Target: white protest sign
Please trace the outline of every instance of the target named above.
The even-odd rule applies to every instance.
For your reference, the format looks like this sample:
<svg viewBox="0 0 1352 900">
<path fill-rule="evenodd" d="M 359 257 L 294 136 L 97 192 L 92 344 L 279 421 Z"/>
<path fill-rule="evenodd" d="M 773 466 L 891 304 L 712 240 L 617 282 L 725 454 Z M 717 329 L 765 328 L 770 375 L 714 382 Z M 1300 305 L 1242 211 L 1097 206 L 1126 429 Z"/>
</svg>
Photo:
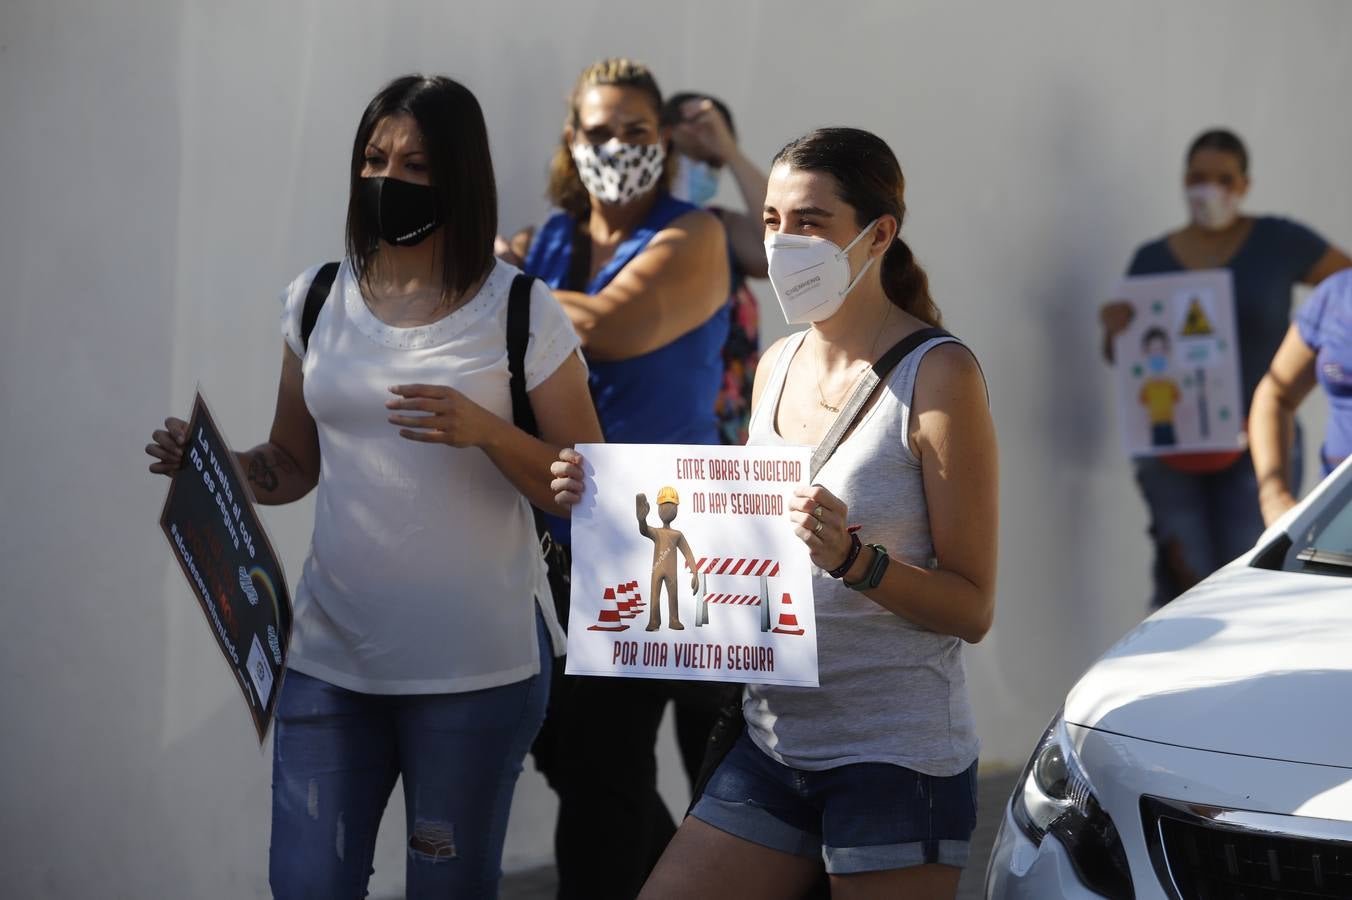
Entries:
<svg viewBox="0 0 1352 900">
<path fill-rule="evenodd" d="M 1233 451 L 1244 447 L 1232 276 L 1227 268 L 1126 278 L 1115 295 L 1131 303 L 1135 314 L 1128 328 L 1116 337 L 1114 347 L 1119 413 L 1125 450 L 1131 456 L 1154 456 L 1192 452 Z"/>
<path fill-rule="evenodd" d="M 786 512 L 795 487 L 808 481 L 810 447 L 757 447 L 585 444 L 577 447 L 585 459 L 586 487 L 582 503 L 572 512 L 571 604 L 566 672 L 579 674 L 818 686 L 811 564 L 806 548 L 794 533 Z"/>
</svg>

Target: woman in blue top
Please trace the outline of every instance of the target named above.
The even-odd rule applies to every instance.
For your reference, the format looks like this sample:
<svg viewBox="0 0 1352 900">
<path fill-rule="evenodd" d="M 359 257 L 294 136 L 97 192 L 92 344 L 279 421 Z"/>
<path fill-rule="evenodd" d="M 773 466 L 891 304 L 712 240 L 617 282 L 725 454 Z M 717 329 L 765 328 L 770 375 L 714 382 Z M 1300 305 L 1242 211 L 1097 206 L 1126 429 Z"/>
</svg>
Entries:
<svg viewBox="0 0 1352 900">
<path fill-rule="evenodd" d="M 1184 227 L 1138 248 L 1127 271 L 1130 276 L 1219 268 L 1232 270 L 1242 398 L 1246 407 L 1287 329 L 1292 290 L 1296 283 L 1315 284 L 1352 263 L 1352 259 L 1310 229 L 1288 218 L 1241 215 L 1239 208 L 1249 186 L 1247 149 L 1237 136 L 1226 130 L 1211 130 L 1196 138 L 1187 152 L 1184 185 L 1191 221 Z M 1136 460 L 1137 479 L 1149 509 L 1155 550 L 1153 606 L 1162 606 L 1253 545 L 1263 529 L 1253 467 L 1247 451 L 1183 454 Z M 1105 359 L 1112 362 L 1112 342 L 1134 317 L 1131 303 L 1117 300 L 1101 308 Z"/>
<path fill-rule="evenodd" d="M 666 152 L 667 130 L 660 125 L 660 94 L 650 73 L 642 65 L 623 59 L 598 62 L 583 71 L 573 95 L 571 116 L 550 169 L 549 198 L 560 210 L 534 236 L 525 260 L 526 271 L 546 281 L 556 293 L 580 335 L 591 372 L 590 383 L 608 442 L 718 443 L 712 404 L 722 376 L 721 350 L 728 326 L 726 306 L 730 281 L 725 234 L 716 217 L 670 195 L 668 188 L 674 163 Z"/>
<path fill-rule="evenodd" d="M 669 195 L 675 159 L 667 153 L 671 134 L 661 120 L 662 97 L 653 76 L 641 63 L 611 58 L 585 68 L 574 89 L 561 143 L 550 166 L 549 197 L 560 210 L 533 235 L 523 268 L 551 286 L 579 334 L 590 371 L 590 386 L 607 442 L 719 444 L 714 404 L 723 379 L 722 349 L 728 335 L 730 275 L 725 231 L 715 216 Z M 561 678 L 536 753 L 537 764 L 561 798 L 555 841 L 562 897 L 634 897 L 676 827 L 656 789 L 655 737 L 666 705 L 675 696 L 688 703 L 717 703 L 712 685 L 621 679 Z M 626 849 L 597 863 L 597 844 L 623 835 Z M 554 539 L 567 543 L 566 523 L 558 519 Z M 567 602 L 556 581 L 556 604 Z"/>
<path fill-rule="evenodd" d="M 1330 401 L 1327 431 L 1321 450 L 1321 476 L 1326 476 L 1352 452 L 1352 268 L 1326 278 L 1301 308 L 1253 397 L 1250 416 L 1251 447 L 1258 486 L 1258 497 L 1265 525 L 1271 524 L 1298 501 L 1288 476 L 1296 410 L 1318 381 Z"/>
</svg>

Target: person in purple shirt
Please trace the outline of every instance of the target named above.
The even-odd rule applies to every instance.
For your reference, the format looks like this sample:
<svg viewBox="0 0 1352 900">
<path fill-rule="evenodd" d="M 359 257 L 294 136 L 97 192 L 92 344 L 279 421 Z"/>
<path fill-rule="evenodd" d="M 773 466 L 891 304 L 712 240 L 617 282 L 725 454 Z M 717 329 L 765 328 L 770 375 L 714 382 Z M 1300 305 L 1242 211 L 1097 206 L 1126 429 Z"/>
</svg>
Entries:
<svg viewBox="0 0 1352 900">
<path fill-rule="evenodd" d="M 1305 225 L 1282 216 L 1245 214 L 1240 208 L 1250 185 L 1249 154 L 1243 142 L 1229 130 L 1214 129 L 1197 136 L 1186 153 L 1183 185 L 1190 221 L 1186 225 L 1138 248 L 1127 271 L 1129 276 L 1224 268 L 1232 271 L 1242 400 L 1247 404 L 1287 330 L 1293 287 L 1299 283 L 1316 285 L 1329 275 L 1352 264 L 1352 259 Z M 1255 544 L 1263 529 L 1253 465 L 1247 450 L 1213 453 L 1185 453 L 1135 459 L 1136 478 L 1148 508 L 1155 555 L 1152 607 L 1162 606 Z M 1104 357 L 1111 363 L 1114 337 L 1130 324 L 1134 313 L 1131 303 L 1115 299 L 1101 307 Z"/>
<path fill-rule="evenodd" d="M 1326 475 L 1352 452 L 1352 268 L 1326 278 L 1302 306 L 1254 394 L 1250 412 L 1250 441 L 1258 485 L 1258 497 L 1265 525 L 1270 525 L 1297 502 L 1289 474 L 1295 411 L 1317 383 L 1323 388 L 1330 404 L 1326 435 L 1321 450 L 1321 475 Z"/>
</svg>

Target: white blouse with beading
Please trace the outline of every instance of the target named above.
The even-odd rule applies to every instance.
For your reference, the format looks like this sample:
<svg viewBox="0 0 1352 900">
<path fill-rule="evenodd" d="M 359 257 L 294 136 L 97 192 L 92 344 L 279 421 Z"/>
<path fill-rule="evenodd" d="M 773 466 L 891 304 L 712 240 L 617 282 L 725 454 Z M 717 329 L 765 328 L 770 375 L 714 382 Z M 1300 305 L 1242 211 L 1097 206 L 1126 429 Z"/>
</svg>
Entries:
<svg viewBox="0 0 1352 900">
<path fill-rule="evenodd" d="M 304 400 L 317 425 L 321 461 L 312 544 L 297 588 L 289 667 L 344 688 L 369 693 L 420 694 L 478 690 L 520 681 L 540 671 L 534 621 L 537 607 L 548 623 L 557 653 L 564 647 L 528 502 L 478 447 L 462 449 L 404 439 L 387 419 L 391 385 L 421 383 L 450 386 L 508 422 L 512 419 L 505 332 L 508 293 L 517 269 L 499 261 L 474 299 L 432 324 L 411 328 L 387 326 L 370 311 L 347 262 L 343 262 L 304 351 L 299 338 L 302 307 L 317 266 L 300 275 L 283 294 L 282 332 L 290 348 L 303 358 Z M 537 280 L 531 296 L 530 336 L 525 362 L 527 390 L 536 388 L 579 348 L 579 340 L 563 310 L 545 285 Z"/>
</svg>

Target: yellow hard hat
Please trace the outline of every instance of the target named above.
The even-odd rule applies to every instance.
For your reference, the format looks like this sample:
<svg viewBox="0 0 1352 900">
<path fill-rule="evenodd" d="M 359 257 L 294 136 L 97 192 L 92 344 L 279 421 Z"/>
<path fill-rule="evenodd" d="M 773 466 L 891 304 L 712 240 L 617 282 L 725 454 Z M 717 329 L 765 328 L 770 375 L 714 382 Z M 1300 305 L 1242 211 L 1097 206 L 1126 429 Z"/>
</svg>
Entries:
<svg viewBox="0 0 1352 900">
<path fill-rule="evenodd" d="M 660 505 L 668 503 L 675 504 L 679 504 L 679 499 L 676 490 L 669 486 L 664 486 L 659 491 L 657 495 L 657 504 Z"/>
</svg>

